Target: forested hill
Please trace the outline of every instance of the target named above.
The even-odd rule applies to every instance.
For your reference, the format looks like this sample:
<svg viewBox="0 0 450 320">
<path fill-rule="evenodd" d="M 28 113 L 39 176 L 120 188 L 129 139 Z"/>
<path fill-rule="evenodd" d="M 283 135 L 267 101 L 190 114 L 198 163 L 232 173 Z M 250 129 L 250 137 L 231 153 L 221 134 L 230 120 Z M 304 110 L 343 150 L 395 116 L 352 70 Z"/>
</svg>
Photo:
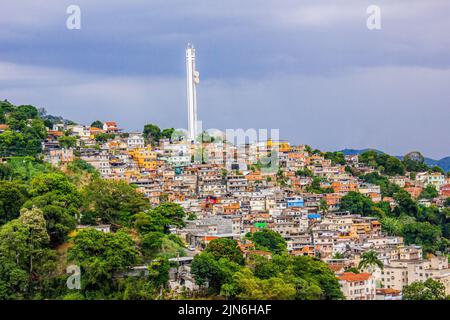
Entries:
<svg viewBox="0 0 450 320">
<path fill-rule="evenodd" d="M 0 156 L 34 156 L 41 152 L 41 142 L 47 137 L 47 131 L 44 122 L 40 117 L 38 110 L 35 107 L 28 105 L 15 106 L 6 101 L 0 101 L 0 126 L 1 130 L 0 137 Z"/>
<path fill-rule="evenodd" d="M 450 156 L 443 158 L 439 160 L 432 159 L 427 157 L 424 157 L 424 163 L 431 167 L 435 166 L 439 166 L 441 168 L 446 172 L 450 172 Z M 344 149 L 338 152 L 342 152 L 345 155 L 357 155 L 361 154 L 370 150 L 373 150 L 379 153 L 385 153 L 381 151 L 374 149 Z M 398 159 L 403 159 L 403 156 L 397 156 Z"/>
</svg>

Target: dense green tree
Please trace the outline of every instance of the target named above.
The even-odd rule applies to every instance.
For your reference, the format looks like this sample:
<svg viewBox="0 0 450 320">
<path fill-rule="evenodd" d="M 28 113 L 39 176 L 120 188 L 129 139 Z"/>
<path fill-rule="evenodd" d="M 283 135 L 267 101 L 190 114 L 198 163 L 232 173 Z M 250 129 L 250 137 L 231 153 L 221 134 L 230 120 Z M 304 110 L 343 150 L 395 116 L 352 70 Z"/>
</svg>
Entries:
<svg viewBox="0 0 450 320">
<path fill-rule="evenodd" d="M 213 294 L 219 294 L 221 290 L 222 285 L 231 282 L 233 274 L 242 268 L 239 265 L 224 258 L 217 260 L 212 253 L 205 252 L 195 256 L 191 266 L 191 272 L 194 276 L 195 280 L 198 285 L 208 285 L 209 292 Z"/>
<path fill-rule="evenodd" d="M 238 299 L 251 300 L 293 300 L 296 296 L 296 289 L 294 284 L 286 282 L 283 278 L 273 277 L 266 279 L 260 279 L 254 276 L 249 269 L 242 269 L 241 271 L 237 272 L 233 275 L 234 285 L 235 290 L 234 294 Z"/>
<path fill-rule="evenodd" d="M 344 297 L 341 291 L 339 283 L 333 271 L 328 266 L 328 265 L 321 261 L 307 256 L 297 256 L 292 258 L 292 261 L 290 267 L 290 271 L 294 276 L 308 281 L 311 286 L 313 284 L 322 289 L 321 299 L 343 299 Z"/>
<path fill-rule="evenodd" d="M 138 261 L 138 253 L 134 242 L 130 236 L 125 232 L 120 230 L 116 233 L 106 233 L 92 229 L 87 229 L 78 232 L 73 241 L 73 245 L 68 252 L 68 259 L 70 262 L 80 266 L 83 276 L 81 279 L 82 292 L 86 298 L 107 298 L 114 292 L 116 284 L 113 277 L 121 272 L 125 272 Z"/>
<path fill-rule="evenodd" d="M 151 300 L 155 298 L 154 289 L 150 284 L 148 277 L 137 277 L 131 276 L 115 280 L 117 281 L 118 299 L 127 300 Z M 84 295 L 80 297 L 74 297 L 80 299 L 84 299 Z"/>
<path fill-rule="evenodd" d="M 440 173 L 444 175 L 445 175 L 445 171 L 439 166 L 436 165 L 432 167 L 428 170 L 429 172 Z"/>
<path fill-rule="evenodd" d="M 433 205 L 430 206 L 419 206 L 419 213 L 417 219 L 419 221 L 427 221 L 434 225 L 442 226 L 448 221 L 447 212 L 445 209 L 441 209 Z"/>
<path fill-rule="evenodd" d="M 425 163 L 425 159 L 421 153 L 419 152 L 410 152 L 403 157 L 402 161 L 404 165 L 406 170 L 409 172 L 424 172 L 428 170 L 428 166 Z"/>
<path fill-rule="evenodd" d="M 84 223 L 95 223 L 99 220 L 103 223 L 112 223 L 129 225 L 132 216 L 149 208 L 149 200 L 141 193 L 136 191 L 134 187 L 123 181 L 117 181 L 96 179 L 83 189 L 84 204 L 82 210 L 83 218 Z"/>
<path fill-rule="evenodd" d="M 333 188 L 329 187 L 327 188 L 323 188 L 320 186 L 321 182 L 325 179 L 317 177 L 313 177 L 311 184 L 306 187 L 306 191 L 310 193 L 321 194 L 328 193 L 332 193 L 334 192 Z"/>
<path fill-rule="evenodd" d="M 99 133 L 95 135 L 95 140 L 100 143 L 106 143 L 107 141 L 115 138 L 115 134 L 109 133 Z"/>
<path fill-rule="evenodd" d="M 170 202 L 166 202 L 146 212 L 141 212 L 133 216 L 132 220 L 134 225 L 140 233 L 153 232 L 159 232 L 167 234 L 170 232 L 170 226 L 179 227 L 183 227 L 185 224 L 183 220 L 186 214 L 180 205 Z"/>
<path fill-rule="evenodd" d="M 416 281 L 404 287 L 402 291 L 404 300 L 443 300 L 447 299 L 445 292 L 445 286 L 439 281 L 429 278 L 424 282 L 420 281 Z"/>
<path fill-rule="evenodd" d="M 184 221 L 183 220 L 186 215 L 182 207 L 178 204 L 170 202 L 167 202 L 163 203 L 151 210 L 152 212 L 153 213 L 161 216 L 171 221 L 167 224 L 177 227 L 184 227 L 185 225 Z"/>
<path fill-rule="evenodd" d="M 157 125 L 153 124 L 148 124 L 144 126 L 143 135 L 146 141 L 147 141 L 153 144 L 157 144 L 159 140 L 161 137 L 161 130 Z"/>
<path fill-rule="evenodd" d="M 58 138 L 58 141 L 61 147 L 66 148 L 66 149 L 73 148 L 75 147 L 77 142 L 77 138 L 73 136 L 62 136 Z"/>
<path fill-rule="evenodd" d="M 360 180 L 361 179 L 366 182 L 372 184 L 379 185 L 382 196 L 393 196 L 393 194 L 399 191 L 400 187 L 397 185 L 389 181 L 388 177 L 381 175 L 377 172 L 373 172 L 368 174 L 360 176 Z"/>
<path fill-rule="evenodd" d="M 169 279 L 169 273 L 170 265 L 167 259 L 160 258 L 151 262 L 148 267 L 150 284 L 155 290 L 159 289 L 161 294 L 163 288 L 167 287 Z"/>
<path fill-rule="evenodd" d="M 376 251 L 371 250 L 363 253 L 360 261 L 358 267 L 361 270 L 366 269 L 373 270 L 374 267 L 379 267 L 377 268 L 383 269 L 384 267 L 383 262 L 379 259 L 378 254 Z"/>
<path fill-rule="evenodd" d="M 44 173 L 54 172 L 55 170 L 50 164 L 41 162 L 30 156 L 24 157 L 12 157 L 8 158 L 7 162 L 2 165 L 3 169 L 1 172 L 2 176 L 0 177 L 4 180 L 19 180 L 28 182 L 31 179 L 37 175 Z"/>
<path fill-rule="evenodd" d="M 360 162 L 376 168 L 380 170 L 383 174 L 392 175 L 404 175 L 405 171 L 405 166 L 400 160 L 395 157 L 373 150 L 369 150 L 359 155 L 359 160 Z"/>
<path fill-rule="evenodd" d="M 162 138 L 171 139 L 173 134 L 174 134 L 175 131 L 174 128 L 167 128 L 162 130 L 161 135 Z"/>
<path fill-rule="evenodd" d="M 382 230 L 391 236 L 397 236 L 401 235 L 402 229 L 402 223 L 397 218 L 393 217 L 383 217 L 381 220 Z"/>
<path fill-rule="evenodd" d="M 278 233 L 269 229 L 262 229 L 264 230 L 255 232 L 251 235 L 251 239 L 255 244 L 258 249 L 271 251 L 276 254 L 278 254 L 286 252 L 286 242 L 284 238 Z"/>
<path fill-rule="evenodd" d="M 449 207 L 450 207 L 450 197 L 447 197 L 445 201 L 444 202 L 444 206 Z"/>
<path fill-rule="evenodd" d="M 410 216 L 417 217 L 419 213 L 419 208 L 416 202 L 412 199 L 410 194 L 406 191 L 402 189 L 397 192 L 393 196 L 397 203 L 397 205 L 394 209 L 393 211 L 396 216 L 401 216 L 399 215 L 405 214 Z"/>
<path fill-rule="evenodd" d="M 25 185 L 15 181 L 10 182 L 8 181 L 0 181 L 0 225 L 18 217 L 22 206 L 28 198 L 28 193 Z"/>
<path fill-rule="evenodd" d="M 346 164 L 345 155 L 341 152 L 327 152 L 324 154 L 324 158 L 327 159 L 331 160 L 332 164 L 332 165 L 341 164 L 339 165 L 344 165 Z"/>
<path fill-rule="evenodd" d="M 41 146 L 42 140 L 46 137 L 47 133 L 44 123 L 39 117 L 39 113 L 35 107 L 27 105 L 16 107 L 12 105 L 3 105 L 0 109 L 0 122 L 5 123 L 10 127 L 0 134 L 0 153 L 4 156 L 35 156 L 41 152 Z"/>
<path fill-rule="evenodd" d="M 98 120 L 94 121 L 91 125 L 91 127 L 94 127 L 99 129 L 103 129 L 103 122 L 99 121 L 101 120 Z"/>
<path fill-rule="evenodd" d="M 148 232 L 143 236 L 142 241 L 142 252 L 145 257 L 150 258 L 154 257 L 159 251 L 160 250 L 163 243 L 164 234 L 160 232 Z"/>
<path fill-rule="evenodd" d="M 439 249 L 440 242 L 442 233 L 440 228 L 431 224 L 428 222 L 416 222 L 412 223 L 409 223 L 403 226 L 402 230 L 402 234 L 404 238 L 406 244 L 413 244 L 422 245 L 424 252 L 434 252 Z"/>
<path fill-rule="evenodd" d="M 50 237 L 50 244 L 54 247 L 64 242 L 67 238 L 69 232 L 75 229 L 76 225 L 76 219 L 80 202 L 78 198 L 72 198 L 68 195 L 61 195 L 54 192 L 51 192 L 44 195 L 36 197 L 28 201 L 24 205 L 24 207 L 30 209 L 34 207 L 39 208 L 43 213 L 46 223 L 47 231 Z"/>
<path fill-rule="evenodd" d="M 340 204 L 340 211 L 347 211 L 353 214 L 360 214 L 364 216 L 374 216 L 380 214 L 388 209 L 381 206 L 384 204 L 380 204 L 380 206 L 375 205 L 370 198 L 358 192 L 350 191 L 346 195 L 342 197 Z M 385 210 L 376 210 L 377 207 Z"/>
<path fill-rule="evenodd" d="M 277 276 L 285 271 L 286 267 L 284 259 L 284 256 L 276 255 L 273 256 L 271 260 L 264 257 L 255 255 L 253 258 L 254 262 L 253 261 L 254 267 L 253 271 L 255 276 L 261 279 L 266 279 Z"/>
<path fill-rule="evenodd" d="M 221 258 L 225 258 L 229 260 L 238 264 L 243 265 L 244 263 L 244 257 L 242 252 L 238 246 L 237 241 L 231 239 L 225 238 L 219 238 L 211 241 L 208 245 L 204 251 L 213 255 L 215 259 L 219 260 Z"/>
<path fill-rule="evenodd" d="M 42 173 L 33 178 L 31 182 L 30 189 L 30 194 L 33 196 L 38 196 L 43 195 L 50 192 L 54 192 L 59 194 L 66 195 L 70 194 L 79 196 L 76 188 L 63 173 Z"/>
<path fill-rule="evenodd" d="M 0 299 L 29 299 L 39 295 L 43 288 L 43 284 L 44 280 L 49 278 L 55 268 L 55 255 L 53 251 L 48 249 L 49 237 L 46 230 L 45 220 L 41 211 L 37 209 L 28 210 L 24 208 L 17 219 L 12 220 L 4 225 L 0 229 Z"/>
<path fill-rule="evenodd" d="M 76 225 L 76 220 L 79 215 L 79 209 L 82 203 L 80 194 L 75 186 L 69 180 L 66 175 L 59 173 L 42 173 L 34 177 L 30 184 L 30 194 L 34 197 L 24 204 L 25 207 L 30 209 L 34 207 L 39 208 L 43 213 L 46 223 L 47 230 L 50 237 L 50 242 L 51 246 L 56 246 L 62 243 L 67 239 L 68 233 L 74 229 Z"/>
<path fill-rule="evenodd" d="M 438 197 L 439 193 L 438 191 L 433 185 L 429 184 L 424 188 L 419 197 L 419 199 L 426 199 L 431 200 L 437 197 Z"/>
<path fill-rule="evenodd" d="M 306 168 L 303 170 L 297 170 L 295 173 L 296 176 L 303 177 L 313 177 L 313 172 L 310 170 Z"/>
</svg>

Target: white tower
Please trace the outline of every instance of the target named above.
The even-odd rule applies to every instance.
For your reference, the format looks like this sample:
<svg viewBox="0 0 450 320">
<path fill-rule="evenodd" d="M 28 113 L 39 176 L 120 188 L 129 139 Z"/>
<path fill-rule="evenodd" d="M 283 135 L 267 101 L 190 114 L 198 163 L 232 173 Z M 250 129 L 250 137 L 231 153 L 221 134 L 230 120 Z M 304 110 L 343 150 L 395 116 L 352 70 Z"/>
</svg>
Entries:
<svg viewBox="0 0 450 320">
<path fill-rule="evenodd" d="M 197 110 L 196 91 L 196 87 L 199 83 L 199 73 L 195 67 L 195 49 L 193 45 L 189 43 L 186 50 L 186 58 L 187 80 L 187 92 L 188 114 L 188 139 L 194 142 L 198 134 L 197 129 Z"/>
</svg>

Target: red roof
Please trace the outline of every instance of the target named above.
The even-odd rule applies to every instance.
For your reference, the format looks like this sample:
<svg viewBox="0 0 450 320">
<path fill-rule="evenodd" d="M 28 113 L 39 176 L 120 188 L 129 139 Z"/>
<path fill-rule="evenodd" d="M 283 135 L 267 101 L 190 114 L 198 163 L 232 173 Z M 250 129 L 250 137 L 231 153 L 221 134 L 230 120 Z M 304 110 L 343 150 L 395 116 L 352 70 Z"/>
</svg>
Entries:
<svg viewBox="0 0 450 320">
<path fill-rule="evenodd" d="M 211 241 L 218 238 L 217 236 L 205 236 L 203 237 L 204 241 Z"/>
<path fill-rule="evenodd" d="M 330 264 L 328 265 L 331 270 L 335 272 L 337 272 L 343 269 L 344 267 L 344 265 L 342 264 Z"/>
<path fill-rule="evenodd" d="M 63 132 L 59 131 L 52 130 L 48 130 L 48 134 L 50 135 L 57 136 L 63 136 L 64 134 Z"/>
<path fill-rule="evenodd" d="M 339 278 L 340 280 L 352 282 L 357 281 L 365 281 L 370 279 L 371 275 L 370 273 L 362 273 L 356 274 L 352 272 L 345 272 L 343 275 L 339 276 Z"/>
<path fill-rule="evenodd" d="M 377 294 L 398 295 L 402 292 L 401 291 L 396 289 L 390 288 L 377 288 L 376 291 Z"/>
</svg>

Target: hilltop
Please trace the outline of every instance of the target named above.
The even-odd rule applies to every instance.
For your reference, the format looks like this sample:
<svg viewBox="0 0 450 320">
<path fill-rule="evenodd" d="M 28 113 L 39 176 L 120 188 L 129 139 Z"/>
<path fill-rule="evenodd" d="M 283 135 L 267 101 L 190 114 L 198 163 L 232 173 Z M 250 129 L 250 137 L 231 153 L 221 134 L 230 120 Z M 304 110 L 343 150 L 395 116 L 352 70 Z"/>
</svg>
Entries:
<svg viewBox="0 0 450 320">
<path fill-rule="evenodd" d="M 449 172 L 450 170 L 450 155 L 439 160 L 431 159 L 433 158 L 424 157 L 424 162 L 429 166 L 438 166 L 444 170 L 445 172 Z M 368 151 L 373 150 L 379 153 L 383 153 L 385 152 L 376 149 L 372 149 L 368 148 L 364 149 L 349 149 L 348 148 L 338 151 L 341 152 L 345 155 L 358 155 Z M 403 159 L 403 156 L 397 156 L 398 159 Z"/>
</svg>

